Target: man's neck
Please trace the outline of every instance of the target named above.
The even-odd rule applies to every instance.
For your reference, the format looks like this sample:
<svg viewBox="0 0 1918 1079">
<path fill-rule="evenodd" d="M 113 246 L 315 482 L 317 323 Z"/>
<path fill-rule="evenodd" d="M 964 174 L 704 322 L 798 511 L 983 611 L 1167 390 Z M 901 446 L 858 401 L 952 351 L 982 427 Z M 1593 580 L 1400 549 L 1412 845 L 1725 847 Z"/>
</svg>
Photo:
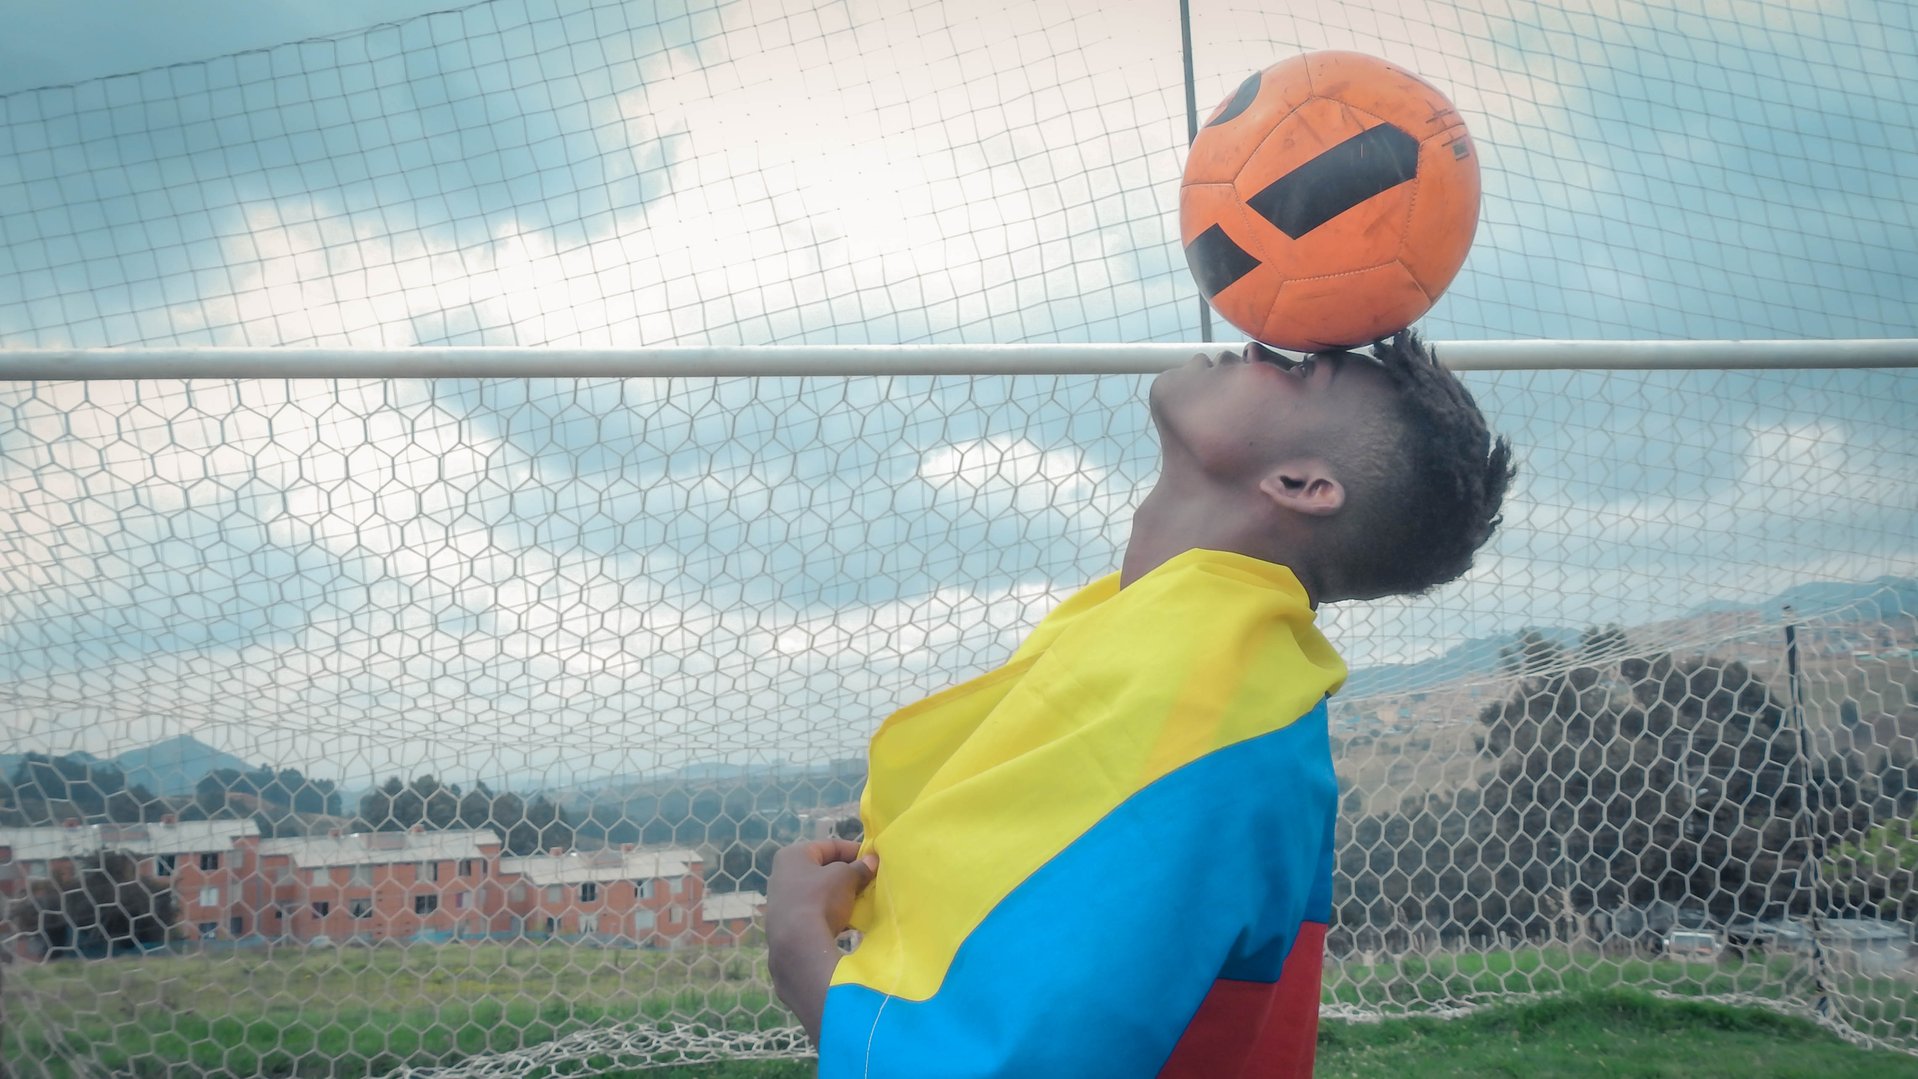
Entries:
<svg viewBox="0 0 1918 1079">
<path fill-rule="evenodd" d="M 1297 576 L 1316 608 L 1319 583 L 1300 559 L 1286 558 L 1270 544 L 1252 542 L 1251 537 L 1260 530 L 1261 523 L 1246 520 L 1243 510 L 1235 506 L 1230 499 L 1215 496 L 1205 491 L 1189 494 L 1174 490 L 1161 482 L 1141 502 L 1133 515 L 1132 530 L 1121 564 L 1120 581 L 1121 589 L 1186 551 L 1198 548 L 1236 553 L 1286 565 Z"/>
</svg>

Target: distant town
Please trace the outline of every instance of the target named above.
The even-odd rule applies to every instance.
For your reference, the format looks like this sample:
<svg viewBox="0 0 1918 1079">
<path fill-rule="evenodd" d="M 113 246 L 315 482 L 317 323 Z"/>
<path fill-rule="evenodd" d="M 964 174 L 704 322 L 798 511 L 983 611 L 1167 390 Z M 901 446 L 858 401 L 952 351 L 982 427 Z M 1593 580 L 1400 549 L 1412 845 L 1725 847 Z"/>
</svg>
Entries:
<svg viewBox="0 0 1918 1079">
<path fill-rule="evenodd" d="M 590 947 L 655 949 L 738 944 L 755 934 L 772 853 L 797 837 L 856 836 L 864 766 L 857 758 L 815 765 L 697 765 L 664 775 L 619 777 L 523 794 L 417 776 L 390 778 L 348 800 L 334 782 L 266 764 L 251 765 L 185 735 L 106 759 L 83 753 L 0 756 L 0 938 L 8 955 L 27 960 L 177 948 L 320 947 L 407 941 L 575 942 Z M 1549 671 L 1631 655 L 1710 656 L 1770 685 L 1773 697 L 1799 700 L 1809 750 L 1820 759 L 1852 755 L 1867 774 L 1905 766 L 1886 749 L 1918 738 L 1918 706 L 1907 691 L 1918 650 L 1918 623 L 1903 606 L 1912 583 L 1895 581 L 1889 611 L 1879 599 L 1793 626 L 1792 668 L 1776 613 L 1726 609 L 1624 630 L 1530 631 L 1494 642 L 1474 642 L 1428 664 L 1359 672 L 1331 707 L 1334 749 L 1348 816 L 1390 817 L 1420 804 L 1464 807 L 1510 757 L 1487 743 L 1488 720 Z"/>
</svg>

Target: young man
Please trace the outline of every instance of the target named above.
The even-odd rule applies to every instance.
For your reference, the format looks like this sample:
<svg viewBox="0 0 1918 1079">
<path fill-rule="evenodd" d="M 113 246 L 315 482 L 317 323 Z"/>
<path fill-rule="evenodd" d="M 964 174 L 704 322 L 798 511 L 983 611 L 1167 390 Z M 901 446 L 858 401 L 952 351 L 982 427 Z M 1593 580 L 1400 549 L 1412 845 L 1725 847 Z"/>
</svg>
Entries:
<svg viewBox="0 0 1918 1079">
<path fill-rule="evenodd" d="M 862 807 L 866 843 L 798 843 L 778 855 L 769 888 L 767 929 L 775 988 L 816 1041 L 822 1077 L 1282 1077 L 1312 1071 L 1324 930 L 1330 917 L 1336 792 L 1324 700 L 1342 683 L 1346 668 L 1312 623 L 1318 603 L 1423 591 L 1461 576 L 1492 532 L 1512 470 L 1507 442 L 1492 438 L 1472 397 L 1409 331 L 1362 354 L 1321 355 L 1293 364 L 1262 348 L 1198 357 L 1154 381 L 1149 402 L 1162 444 L 1162 476 L 1138 507 L 1120 571 L 1076 594 L 1045 619 L 1003 668 L 896 713 L 874 735 Z M 863 933 L 858 949 L 842 958 L 833 941 L 849 925 Z"/>
</svg>

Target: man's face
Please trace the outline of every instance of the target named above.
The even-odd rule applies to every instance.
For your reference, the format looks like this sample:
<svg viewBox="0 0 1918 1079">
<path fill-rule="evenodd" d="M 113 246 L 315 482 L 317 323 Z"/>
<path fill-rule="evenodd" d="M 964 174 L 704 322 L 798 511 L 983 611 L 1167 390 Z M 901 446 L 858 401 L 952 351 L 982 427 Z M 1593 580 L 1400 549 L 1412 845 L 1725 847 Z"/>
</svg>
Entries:
<svg viewBox="0 0 1918 1079">
<path fill-rule="evenodd" d="M 1254 344 L 1242 352 L 1224 351 L 1212 356 L 1198 355 L 1181 367 L 1160 374 L 1148 395 L 1169 464 L 1178 456 L 1188 456 L 1206 474 L 1218 479 L 1253 478 L 1276 462 L 1303 457 L 1330 458 L 1340 446 L 1381 422 L 1392 389 L 1372 358 L 1351 353 L 1312 356 L 1296 362 Z"/>
</svg>

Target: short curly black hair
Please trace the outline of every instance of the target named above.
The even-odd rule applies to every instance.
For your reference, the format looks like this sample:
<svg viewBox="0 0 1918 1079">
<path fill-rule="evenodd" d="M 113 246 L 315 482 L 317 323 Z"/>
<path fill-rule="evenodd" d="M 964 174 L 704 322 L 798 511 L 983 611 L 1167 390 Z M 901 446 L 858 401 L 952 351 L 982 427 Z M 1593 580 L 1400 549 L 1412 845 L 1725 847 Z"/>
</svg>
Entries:
<svg viewBox="0 0 1918 1079">
<path fill-rule="evenodd" d="M 1511 446 L 1505 438 L 1493 436 L 1472 394 L 1415 333 L 1408 330 L 1374 344 L 1371 355 L 1396 391 L 1392 399 L 1395 423 L 1383 439 L 1373 437 L 1349 483 L 1349 515 L 1339 529 L 1339 577 L 1350 599 L 1422 593 L 1463 576 L 1471 567 L 1474 556 L 1500 524 L 1503 499 L 1516 472 Z"/>
</svg>

